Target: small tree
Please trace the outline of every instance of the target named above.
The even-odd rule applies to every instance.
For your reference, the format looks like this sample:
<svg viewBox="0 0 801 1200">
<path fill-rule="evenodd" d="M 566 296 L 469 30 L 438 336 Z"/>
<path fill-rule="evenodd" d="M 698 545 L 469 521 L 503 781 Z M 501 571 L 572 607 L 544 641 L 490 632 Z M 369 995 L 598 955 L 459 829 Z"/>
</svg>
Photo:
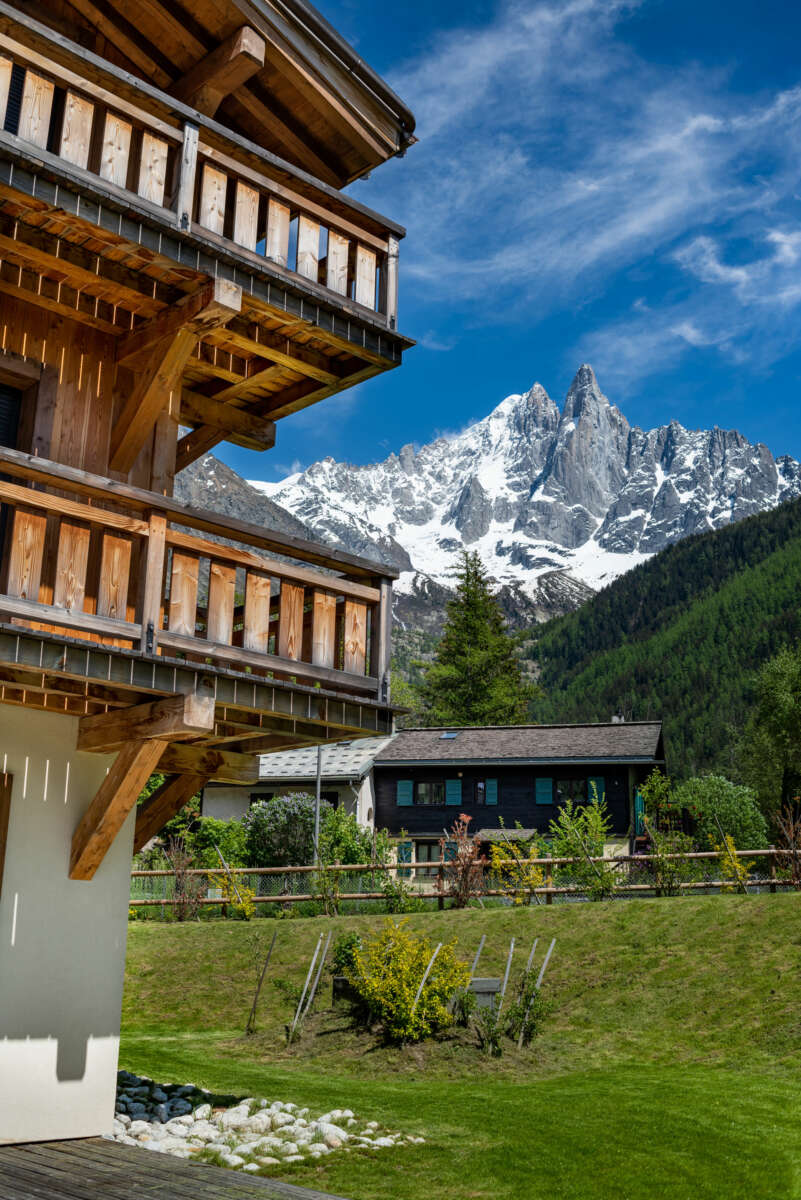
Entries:
<svg viewBox="0 0 801 1200">
<path fill-rule="evenodd" d="M 675 802 L 682 808 L 689 810 L 695 821 L 694 839 L 700 850 L 713 850 L 721 841 L 721 832 L 732 837 L 737 845 L 747 849 L 764 848 L 768 842 L 767 824 L 761 812 L 757 796 L 750 788 L 735 784 L 720 776 L 710 775 L 688 780 L 675 789 Z"/>
<path fill-rule="evenodd" d="M 572 877 L 592 900 L 606 899 L 614 891 L 615 879 L 613 870 L 603 863 L 594 863 L 590 859 L 603 857 L 605 843 L 611 829 L 611 822 L 605 801 L 595 797 L 590 804 L 574 805 L 573 800 L 567 800 L 549 827 L 552 843 L 552 851 L 555 858 L 573 858 L 578 860 L 568 867 L 559 867 L 557 875 Z"/>
<path fill-rule="evenodd" d="M 194 858 L 181 839 L 170 839 L 165 850 L 165 855 L 173 874 L 174 898 L 174 913 L 177 920 L 182 922 L 196 917 L 200 906 L 200 902 L 205 886 L 204 877 L 188 874 L 195 866 Z"/>
<path fill-rule="evenodd" d="M 224 821 L 209 817 L 199 817 L 186 837 L 187 847 L 194 856 L 198 867 L 217 868 L 221 866 L 216 848 L 218 847 L 229 867 L 241 867 L 247 865 L 247 842 L 245 828 L 241 820 Z"/>
<path fill-rule="evenodd" d="M 757 794 L 762 810 L 771 819 L 793 802 L 793 797 L 801 791 L 801 647 L 783 649 L 763 667 L 756 679 L 756 701 L 740 745 L 740 759 L 744 778 Z"/>
<path fill-rule="evenodd" d="M 315 798 L 305 793 L 294 793 L 253 804 L 243 820 L 246 836 L 247 865 L 255 867 L 309 865 L 314 859 Z M 327 802 L 321 801 L 321 822 L 331 807 Z"/>
<path fill-rule="evenodd" d="M 452 856 L 445 861 L 442 871 L 442 876 L 437 879 L 437 888 L 452 898 L 456 908 L 466 908 L 471 899 L 480 895 L 483 890 L 484 870 L 487 860 L 480 853 L 480 839 L 478 834 L 471 836 L 467 830 L 472 817 L 462 813 L 454 822 L 448 839 L 440 839 L 440 858 L 446 860 L 446 846 L 451 842 L 453 850 Z"/>
<path fill-rule="evenodd" d="M 540 857 L 540 847 L 537 839 L 527 840 L 506 838 L 502 841 L 493 843 L 491 850 L 491 868 L 495 884 L 511 897 L 514 904 L 530 906 L 534 897 L 535 889 L 543 885 L 544 874 L 539 864 L 533 861 Z"/>
<path fill-rule="evenodd" d="M 427 666 L 421 690 L 427 725 L 486 725 L 519 724 L 527 719 L 528 705 L 537 690 L 523 682 L 513 640 L 506 630 L 502 614 L 478 553 L 464 551 L 457 574 L 458 582 L 455 598 L 448 603 L 444 632 L 433 663 Z"/>
</svg>

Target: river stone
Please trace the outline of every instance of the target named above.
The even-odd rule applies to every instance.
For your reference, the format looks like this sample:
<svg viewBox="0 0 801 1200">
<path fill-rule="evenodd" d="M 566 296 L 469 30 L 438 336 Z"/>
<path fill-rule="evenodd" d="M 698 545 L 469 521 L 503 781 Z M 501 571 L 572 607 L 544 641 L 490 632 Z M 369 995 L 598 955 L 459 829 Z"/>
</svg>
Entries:
<svg viewBox="0 0 801 1200">
<path fill-rule="evenodd" d="M 210 1103 L 205 1103 L 198 1106 L 194 1111 L 194 1116 L 196 1121 L 208 1121 L 212 1114 L 212 1107 Z"/>
<path fill-rule="evenodd" d="M 244 1159 L 232 1153 L 222 1154 L 222 1160 L 228 1167 L 238 1167 L 244 1165 Z"/>
<path fill-rule="evenodd" d="M 247 1111 L 239 1107 L 226 1110 L 217 1120 L 221 1129 L 226 1129 L 237 1130 L 242 1128 L 248 1123 L 249 1119 Z"/>
</svg>

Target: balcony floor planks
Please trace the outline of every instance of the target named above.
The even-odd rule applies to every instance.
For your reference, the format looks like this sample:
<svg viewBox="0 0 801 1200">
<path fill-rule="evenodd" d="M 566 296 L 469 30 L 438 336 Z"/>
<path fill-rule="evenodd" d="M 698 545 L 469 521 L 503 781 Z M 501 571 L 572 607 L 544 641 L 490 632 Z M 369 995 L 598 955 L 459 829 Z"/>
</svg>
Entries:
<svg viewBox="0 0 801 1200">
<path fill-rule="evenodd" d="M 5 1200 L 84 1200 L 91 1195 L 101 1195 L 113 1200 L 138 1200 L 149 1195 L 165 1200 L 191 1195 L 201 1200 L 343 1200 L 328 1194 L 260 1177 L 244 1176 L 236 1172 L 94 1138 L 79 1140 L 0 1147 L 0 1196 Z"/>
</svg>

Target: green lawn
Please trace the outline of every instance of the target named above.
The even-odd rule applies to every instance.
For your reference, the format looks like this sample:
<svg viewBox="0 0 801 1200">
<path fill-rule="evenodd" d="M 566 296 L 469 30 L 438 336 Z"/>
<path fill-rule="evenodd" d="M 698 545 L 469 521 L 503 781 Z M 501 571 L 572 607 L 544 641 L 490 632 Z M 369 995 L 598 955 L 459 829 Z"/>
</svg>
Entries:
<svg viewBox="0 0 801 1200">
<path fill-rule="evenodd" d="M 283 1030 L 292 1006 L 275 980 L 300 983 L 324 919 L 176 925 L 137 922 L 130 927 L 122 1064 L 165 1081 L 192 1081 L 215 1090 L 295 1101 L 319 1109 L 346 1105 L 393 1128 L 426 1136 L 427 1144 L 382 1153 L 333 1156 L 323 1165 L 277 1167 L 283 1178 L 361 1200 L 429 1200 L 505 1200 L 684 1199 L 801 1200 L 801 896 L 719 897 L 414 915 L 411 924 L 435 936 L 455 937 L 466 958 L 471 958 L 482 932 L 488 935 L 481 973 L 500 973 L 511 935 L 516 937 L 521 967 L 534 937 L 558 940 L 545 985 L 555 1007 L 542 1036 L 531 1049 L 488 1062 L 465 1033 L 419 1047 L 387 1048 L 350 1028 L 344 1012 L 329 1009 L 330 984 L 299 1045 L 287 1050 Z M 263 943 L 279 929 L 271 978 L 263 994 L 257 1037 L 241 1036 L 252 993 L 254 941 Z M 337 927 L 376 925 L 380 917 L 339 918 Z"/>
</svg>

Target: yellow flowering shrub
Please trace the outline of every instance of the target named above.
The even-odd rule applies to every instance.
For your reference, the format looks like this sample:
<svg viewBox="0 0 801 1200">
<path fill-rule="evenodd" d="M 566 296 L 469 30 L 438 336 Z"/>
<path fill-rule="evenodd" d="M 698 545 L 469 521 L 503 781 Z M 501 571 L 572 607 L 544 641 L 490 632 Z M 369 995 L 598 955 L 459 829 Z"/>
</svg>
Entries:
<svg viewBox="0 0 801 1200">
<path fill-rule="evenodd" d="M 512 898 L 514 905 L 530 905 L 533 898 L 533 889 L 543 886 L 544 876 L 542 868 L 534 861 L 539 855 L 539 849 L 536 843 L 528 847 L 523 846 L 519 847 L 511 843 L 494 843 L 491 848 L 491 870 L 494 884 Z"/>
<path fill-rule="evenodd" d="M 408 920 L 387 920 L 381 930 L 365 938 L 354 950 L 352 964 L 346 970 L 346 975 L 369 1022 L 381 1024 L 387 1040 L 398 1042 L 419 1041 L 450 1025 L 454 1019 L 448 1006 L 455 993 L 469 984 L 469 968 L 455 954 L 455 939 L 441 946 L 418 997 L 418 993 L 436 946 L 426 937 L 416 935 L 408 928 Z"/>
<path fill-rule="evenodd" d="M 721 878 L 723 882 L 722 892 L 730 892 L 744 890 L 747 884 L 750 873 L 754 866 L 754 862 L 737 857 L 734 839 L 726 833 L 724 844 L 715 844 L 714 848 L 718 855 Z"/>
<path fill-rule="evenodd" d="M 209 884 L 221 891 L 220 903 L 230 906 L 235 914 L 248 921 L 253 917 L 255 910 L 254 897 L 256 892 L 240 879 L 235 882 L 232 876 L 226 874 L 218 876 L 208 876 Z"/>
</svg>

